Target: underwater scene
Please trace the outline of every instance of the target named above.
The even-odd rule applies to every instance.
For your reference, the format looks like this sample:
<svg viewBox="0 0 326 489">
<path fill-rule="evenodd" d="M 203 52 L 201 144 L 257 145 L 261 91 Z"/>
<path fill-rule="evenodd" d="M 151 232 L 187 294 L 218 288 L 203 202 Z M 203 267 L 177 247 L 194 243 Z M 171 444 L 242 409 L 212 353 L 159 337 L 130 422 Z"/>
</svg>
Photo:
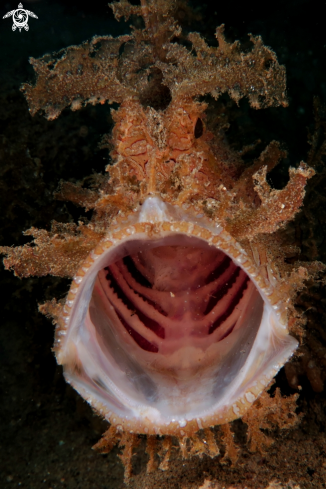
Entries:
<svg viewBox="0 0 326 489">
<path fill-rule="evenodd" d="M 305 489 L 326 487 L 326 44 L 322 2 L 302 0 L 276 1 L 272 4 L 175 0 L 130 0 L 80 2 L 57 0 L 9 1 L 1 3 L 0 100 L 0 233 L 2 318 L 0 324 L 1 389 L 0 488 L 94 489 Z"/>
</svg>

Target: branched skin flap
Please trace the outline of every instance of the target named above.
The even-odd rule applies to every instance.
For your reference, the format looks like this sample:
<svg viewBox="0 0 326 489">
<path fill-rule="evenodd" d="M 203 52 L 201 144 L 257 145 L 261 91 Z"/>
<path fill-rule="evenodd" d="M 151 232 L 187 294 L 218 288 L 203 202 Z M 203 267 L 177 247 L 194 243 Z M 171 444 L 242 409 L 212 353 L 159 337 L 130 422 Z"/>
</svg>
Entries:
<svg viewBox="0 0 326 489">
<path fill-rule="evenodd" d="M 106 454 L 117 442 L 123 449 L 121 459 L 126 467 L 126 479 L 130 477 L 133 451 L 138 442 L 137 433 L 148 434 L 149 473 L 157 467 L 155 453 L 161 456 L 160 468 L 165 471 L 173 447 L 173 436 L 178 436 L 182 456 L 200 455 L 219 456 L 219 449 L 211 427 L 221 425 L 221 437 L 225 447 L 224 460 L 236 461 L 239 454 L 228 422 L 244 415 L 252 450 L 264 448 L 271 443 L 259 428 L 292 427 L 297 421 L 294 396 L 284 401 L 277 390 L 274 399 L 263 393 L 277 372 L 295 350 L 297 342 L 289 333 L 300 335 L 302 320 L 295 315 L 292 300 L 309 275 L 303 264 L 287 265 L 279 230 L 292 220 L 302 205 L 307 181 L 315 172 L 302 161 L 297 169 L 291 167 L 289 183 L 281 190 L 272 189 L 265 177 L 285 155 L 278 142 L 272 141 L 257 160 L 246 166 L 237 152 L 233 152 L 222 137 L 209 131 L 205 123 L 207 104 L 199 101 L 199 96 L 210 94 L 216 99 L 225 91 L 237 104 L 242 97 L 247 97 L 252 108 L 286 105 L 285 67 L 279 65 L 275 53 L 264 45 L 260 37 L 250 37 L 253 48 L 244 54 L 238 42 L 227 43 L 221 25 L 216 32 L 219 47 L 209 47 L 197 32 L 187 35 L 193 50 L 173 41 L 183 35 L 173 16 L 178 2 L 143 0 L 140 6 L 132 6 L 125 0 L 111 5 L 117 19 L 137 15 L 144 17 L 145 28 L 117 38 L 108 36 L 96 37 L 80 46 L 69 46 L 57 60 L 47 56 L 30 60 L 38 77 L 35 86 L 25 84 L 22 89 L 28 101 L 32 115 L 41 110 L 49 120 L 55 119 L 66 106 L 76 110 L 89 103 L 119 103 L 119 109 L 112 112 L 115 125 L 111 135 L 103 139 L 111 145 L 111 163 L 106 167 L 109 177 L 98 176 L 91 190 L 63 181 L 55 197 L 94 210 L 90 223 L 77 225 L 53 223 L 51 232 L 32 228 L 25 233 L 34 237 L 34 241 L 22 247 L 2 247 L 5 266 L 20 277 L 52 275 L 74 278 L 65 305 L 53 300 L 39 307 L 41 311 L 56 322 L 55 354 L 68 380 L 111 425 L 95 448 Z M 155 437 L 166 434 L 158 449 Z M 235 357 L 245 356 L 241 364 L 230 359 Z M 103 354 L 101 366 L 95 360 Z"/>
</svg>

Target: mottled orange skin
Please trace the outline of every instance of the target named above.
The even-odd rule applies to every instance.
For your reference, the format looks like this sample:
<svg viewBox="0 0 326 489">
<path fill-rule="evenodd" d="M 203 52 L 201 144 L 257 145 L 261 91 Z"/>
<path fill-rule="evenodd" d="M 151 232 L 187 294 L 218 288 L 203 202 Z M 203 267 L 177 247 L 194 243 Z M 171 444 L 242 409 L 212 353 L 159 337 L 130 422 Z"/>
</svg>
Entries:
<svg viewBox="0 0 326 489">
<path fill-rule="evenodd" d="M 115 163 L 114 167 L 107 167 L 112 179 L 116 179 L 118 186 L 124 186 L 130 194 L 130 182 L 135 184 L 137 192 L 133 199 L 137 200 L 149 194 L 162 194 L 167 201 L 180 203 L 197 194 L 202 198 L 215 196 L 216 187 L 222 184 L 222 174 L 223 170 L 217 161 L 209 144 L 212 134 L 204 128 L 204 134 L 199 138 L 195 139 L 195 127 L 198 119 L 205 117 L 204 112 L 206 105 L 182 98 L 171 103 L 165 111 L 158 113 L 149 108 L 144 109 L 138 101 L 132 100 L 123 103 L 119 110 L 112 113 L 115 124 L 112 137 L 114 148 L 111 152 L 111 156 Z M 179 192 L 181 186 L 184 192 Z"/>
</svg>

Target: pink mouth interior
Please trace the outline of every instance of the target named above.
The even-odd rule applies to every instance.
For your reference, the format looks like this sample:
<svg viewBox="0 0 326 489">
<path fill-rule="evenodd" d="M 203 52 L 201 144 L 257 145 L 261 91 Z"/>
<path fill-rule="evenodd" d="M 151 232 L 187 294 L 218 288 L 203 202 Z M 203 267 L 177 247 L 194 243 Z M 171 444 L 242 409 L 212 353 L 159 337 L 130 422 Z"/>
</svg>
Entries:
<svg viewBox="0 0 326 489">
<path fill-rule="evenodd" d="M 121 258 L 101 270 L 98 275 L 97 287 L 101 289 L 102 301 L 106 302 L 116 334 L 122 338 L 123 330 L 128 333 L 139 356 L 144 351 L 154 354 L 170 355 L 181 348 L 194 345 L 205 350 L 212 344 L 226 339 L 233 331 L 241 326 L 241 317 L 246 308 L 254 287 L 247 274 L 222 251 L 214 248 L 191 246 L 191 239 L 186 245 L 165 245 L 137 251 Z"/>
<path fill-rule="evenodd" d="M 66 372 L 68 380 L 94 394 L 108 409 L 130 419 L 137 413 L 150 408 L 167 420 L 177 417 L 199 416 L 218 402 L 225 403 L 229 394 L 231 400 L 238 377 L 251 351 L 262 321 L 265 302 L 251 279 L 228 255 L 200 239 L 175 233 L 162 238 L 128 240 L 107 251 L 96 264 L 97 270 L 91 271 L 89 280 L 85 277 L 83 289 L 74 308 L 71 321 L 75 328 L 71 334 L 79 359 L 79 371 Z"/>
</svg>

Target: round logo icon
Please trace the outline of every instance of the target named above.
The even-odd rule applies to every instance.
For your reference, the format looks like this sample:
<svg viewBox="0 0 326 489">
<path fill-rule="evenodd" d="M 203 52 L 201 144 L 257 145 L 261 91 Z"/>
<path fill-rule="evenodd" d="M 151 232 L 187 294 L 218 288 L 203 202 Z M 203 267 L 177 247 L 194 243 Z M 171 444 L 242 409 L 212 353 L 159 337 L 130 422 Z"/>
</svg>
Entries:
<svg viewBox="0 0 326 489">
<path fill-rule="evenodd" d="M 29 16 L 33 17 L 37 19 L 39 18 L 32 12 L 28 10 L 23 9 L 23 5 L 19 2 L 18 8 L 15 10 L 9 12 L 3 16 L 4 19 L 9 17 L 12 16 L 13 20 L 12 30 L 14 31 L 18 28 L 20 32 L 23 27 L 27 32 L 29 30 L 28 21 Z"/>
</svg>

